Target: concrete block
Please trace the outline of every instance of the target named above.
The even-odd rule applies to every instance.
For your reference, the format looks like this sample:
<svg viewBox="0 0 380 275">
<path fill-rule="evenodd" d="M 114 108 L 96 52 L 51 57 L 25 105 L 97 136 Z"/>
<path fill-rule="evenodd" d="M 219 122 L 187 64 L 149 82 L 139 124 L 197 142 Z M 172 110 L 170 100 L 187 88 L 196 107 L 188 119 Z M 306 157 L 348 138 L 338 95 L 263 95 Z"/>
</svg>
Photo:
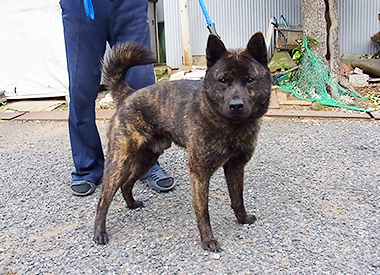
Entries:
<svg viewBox="0 0 380 275">
<path fill-rule="evenodd" d="M 170 76 L 170 81 L 183 79 L 185 75 L 186 72 L 184 71 L 180 71 L 176 73 L 175 73 Z"/>
<path fill-rule="evenodd" d="M 363 74 L 363 70 L 357 67 L 355 67 L 354 72 L 356 74 Z"/>
<path fill-rule="evenodd" d="M 186 79 L 196 80 L 203 79 L 205 75 L 206 71 L 207 70 L 196 70 L 185 74 L 184 77 Z"/>
<path fill-rule="evenodd" d="M 364 87 L 368 85 L 369 75 L 365 74 L 351 74 L 353 75 L 349 75 L 349 82 L 352 86 L 357 87 Z"/>
<path fill-rule="evenodd" d="M 115 103 L 112 97 L 111 93 L 108 93 L 105 97 L 100 100 L 99 103 L 100 108 L 104 109 L 108 109 L 113 108 L 115 107 Z"/>
</svg>

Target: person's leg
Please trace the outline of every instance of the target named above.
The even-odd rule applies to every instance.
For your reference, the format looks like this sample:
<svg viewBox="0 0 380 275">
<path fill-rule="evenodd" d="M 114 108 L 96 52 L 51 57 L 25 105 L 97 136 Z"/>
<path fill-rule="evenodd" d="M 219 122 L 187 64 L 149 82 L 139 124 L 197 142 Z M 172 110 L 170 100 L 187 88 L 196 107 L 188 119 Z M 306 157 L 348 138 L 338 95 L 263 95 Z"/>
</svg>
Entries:
<svg viewBox="0 0 380 275">
<path fill-rule="evenodd" d="M 114 45 L 118 43 L 130 41 L 137 42 L 147 47 L 150 47 L 150 32 L 147 14 L 148 4 L 148 0 L 127 0 L 123 1 L 113 1 L 112 9 L 108 9 L 113 12 L 113 20 L 110 21 L 110 44 Z M 135 90 L 154 84 L 156 80 L 156 78 L 152 63 L 148 65 L 136 66 L 128 70 L 126 77 L 127 83 Z M 168 191 L 174 187 L 174 179 L 164 171 L 157 162 L 150 171 L 141 178 L 141 180 L 145 181 L 154 189 L 160 191 Z"/>
<path fill-rule="evenodd" d="M 75 170 L 72 174 L 72 183 L 71 187 L 74 194 L 79 195 L 87 195 L 93 192 L 98 184 L 100 184 L 103 173 L 104 163 L 104 157 L 101 142 L 95 121 L 95 100 L 99 91 L 100 81 L 100 61 L 104 54 L 108 31 L 107 26 L 106 17 L 101 14 L 105 7 L 102 1 L 93 1 L 96 14 L 95 20 L 91 22 L 87 20 L 84 10 L 83 4 L 83 0 L 61 0 L 62 13 L 69 78 L 69 129 L 72 153 Z"/>
<path fill-rule="evenodd" d="M 122 1 L 111 1 L 112 7 L 110 10 L 113 14 L 112 20 L 110 20 L 110 31 L 111 35 L 109 41 L 112 46 L 118 43 L 125 42 L 137 42 L 145 46 L 150 48 L 150 32 L 147 14 L 148 2 L 147 0 L 127 0 Z M 126 77 L 126 81 L 132 88 L 137 90 L 155 83 L 156 78 L 152 63 L 147 65 L 135 66 L 128 70 Z"/>
</svg>

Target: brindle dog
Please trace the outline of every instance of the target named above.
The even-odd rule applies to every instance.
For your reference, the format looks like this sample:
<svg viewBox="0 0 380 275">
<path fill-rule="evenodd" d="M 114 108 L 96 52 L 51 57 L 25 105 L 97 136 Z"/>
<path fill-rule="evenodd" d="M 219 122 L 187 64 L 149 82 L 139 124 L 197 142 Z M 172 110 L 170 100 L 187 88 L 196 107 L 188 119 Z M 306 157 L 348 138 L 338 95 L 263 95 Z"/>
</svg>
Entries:
<svg viewBox="0 0 380 275">
<path fill-rule="evenodd" d="M 244 167 L 251 157 L 254 151 L 260 126 L 260 119 L 267 111 L 271 90 L 271 78 L 267 63 L 267 51 L 262 33 L 258 32 L 252 36 L 245 49 L 227 50 L 221 40 L 217 36 L 209 35 L 206 52 L 207 62 L 207 71 L 204 79 L 199 81 L 185 80 L 161 82 L 136 91 L 130 88 L 124 80 L 127 70 L 133 66 L 151 63 L 154 61 L 148 49 L 132 43 L 121 44 L 114 47 L 109 58 L 104 63 L 105 79 L 117 103 L 117 110 L 110 122 L 108 151 L 103 180 L 103 186 L 98 204 L 93 241 L 105 245 L 109 240 L 106 231 L 106 215 L 116 191 L 120 188 L 128 207 L 132 209 L 143 206 L 143 202 L 133 199 L 132 189 L 136 181 L 154 165 L 162 151 L 170 147 L 171 141 L 187 149 L 189 157 L 189 167 L 194 207 L 203 248 L 212 251 L 220 251 L 220 245 L 213 235 L 208 211 L 209 181 L 211 176 L 219 167 L 223 166 L 233 210 L 239 223 L 250 224 L 256 220 L 255 216 L 246 212 L 243 201 L 243 187 Z"/>
</svg>

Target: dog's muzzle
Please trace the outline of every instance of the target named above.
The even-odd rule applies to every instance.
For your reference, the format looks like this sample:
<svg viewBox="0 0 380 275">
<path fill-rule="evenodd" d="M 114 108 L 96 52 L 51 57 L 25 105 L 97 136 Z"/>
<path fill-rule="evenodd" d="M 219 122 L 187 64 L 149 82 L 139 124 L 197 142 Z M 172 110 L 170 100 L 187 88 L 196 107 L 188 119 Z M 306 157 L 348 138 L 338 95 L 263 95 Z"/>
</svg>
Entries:
<svg viewBox="0 0 380 275">
<path fill-rule="evenodd" d="M 229 105 L 229 109 L 233 112 L 241 112 L 243 110 L 244 106 L 244 102 L 242 100 L 238 99 L 234 99 L 230 101 Z"/>
</svg>

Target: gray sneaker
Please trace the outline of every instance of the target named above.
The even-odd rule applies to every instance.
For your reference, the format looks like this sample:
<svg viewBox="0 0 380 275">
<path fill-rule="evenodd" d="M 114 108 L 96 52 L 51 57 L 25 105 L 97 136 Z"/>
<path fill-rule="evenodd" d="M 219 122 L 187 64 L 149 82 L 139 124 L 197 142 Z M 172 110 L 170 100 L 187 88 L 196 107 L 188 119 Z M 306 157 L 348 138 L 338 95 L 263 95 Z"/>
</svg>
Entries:
<svg viewBox="0 0 380 275">
<path fill-rule="evenodd" d="M 73 194 L 77 196 L 86 196 L 92 194 L 96 189 L 98 185 L 96 183 L 86 180 L 75 180 L 77 181 L 72 181 L 70 187 Z"/>
<path fill-rule="evenodd" d="M 140 178 L 141 181 L 147 183 L 152 188 L 157 191 L 168 191 L 174 188 L 174 178 L 172 177 L 157 163 L 149 170 L 150 171 Z"/>
</svg>

